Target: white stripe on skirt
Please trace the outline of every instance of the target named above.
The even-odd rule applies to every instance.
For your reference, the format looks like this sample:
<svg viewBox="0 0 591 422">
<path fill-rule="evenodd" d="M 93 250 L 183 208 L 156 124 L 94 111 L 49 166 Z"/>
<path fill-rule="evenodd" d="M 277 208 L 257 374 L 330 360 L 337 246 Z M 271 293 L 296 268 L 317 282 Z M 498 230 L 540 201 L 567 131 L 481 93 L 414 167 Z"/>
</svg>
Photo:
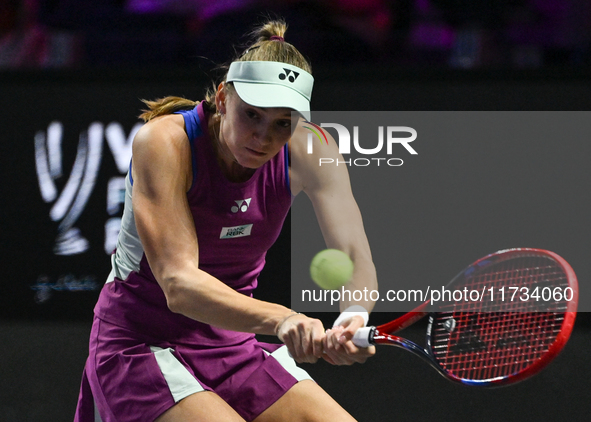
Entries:
<svg viewBox="0 0 591 422">
<path fill-rule="evenodd" d="M 154 354 L 155 358 L 166 381 L 175 402 L 176 403 L 192 394 L 205 390 L 193 376 L 177 359 L 173 354 L 173 349 L 169 348 L 165 349 L 153 346 L 149 347 Z"/>
</svg>

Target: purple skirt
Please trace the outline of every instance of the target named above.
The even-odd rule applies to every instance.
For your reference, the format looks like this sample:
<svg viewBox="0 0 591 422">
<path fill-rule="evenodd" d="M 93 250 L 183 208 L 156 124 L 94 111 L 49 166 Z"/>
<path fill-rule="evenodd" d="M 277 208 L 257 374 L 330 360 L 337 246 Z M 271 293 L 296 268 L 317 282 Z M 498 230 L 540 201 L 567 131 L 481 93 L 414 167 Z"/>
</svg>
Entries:
<svg viewBox="0 0 591 422">
<path fill-rule="evenodd" d="M 178 338 L 165 343 L 154 337 L 123 328 L 95 317 L 90 337 L 89 356 L 84 370 L 75 422 L 152 421 L 185 397 L 201 391 L 213 391 L 225 401 L 243 418 L 248 421 L 253 420 L 276 401 L 300 380 L 311 379 L 307 373 L 296 365 L 283 345 L 263 343 L 250 336 L 234 344 L 225 344 L 215 347 L 210 344 L 199 346 L 199 338 L 182 339 Z M 95 419 L 95 412 L 100 415 L 100 419 Z"/>
</svg>

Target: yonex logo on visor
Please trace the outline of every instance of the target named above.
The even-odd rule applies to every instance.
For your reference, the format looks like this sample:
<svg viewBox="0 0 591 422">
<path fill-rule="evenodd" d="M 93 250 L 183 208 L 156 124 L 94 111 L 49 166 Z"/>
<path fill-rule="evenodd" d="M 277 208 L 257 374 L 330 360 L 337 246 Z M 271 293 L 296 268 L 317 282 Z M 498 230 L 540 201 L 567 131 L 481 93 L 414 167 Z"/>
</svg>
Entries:
<svg viewBox="0 0 591 422">
<path fill-rule="evenodd" d="M 259 107 L 287 107 L 299 112 L 308 120 L 310 119 L 310 102 L 314 80 L 311 74 L 300 68 L 283 62 L 263 61 L 238 61 L 231 63 L 226 80 L 228 82 L 232 82 L 240 98 L 248 104 Z"/>
<path fill-rule="evenodd" d="M 300 73 L 287 69 L 284 68 L 284 73 L 280 73 L 279 75 L 279 79 L 283 80 L 287 78 L 289 81 L 293 83 L 298 78 L 299 74 Z M 290 73 L 293 73 L 291 76 Z"/>
</svg>

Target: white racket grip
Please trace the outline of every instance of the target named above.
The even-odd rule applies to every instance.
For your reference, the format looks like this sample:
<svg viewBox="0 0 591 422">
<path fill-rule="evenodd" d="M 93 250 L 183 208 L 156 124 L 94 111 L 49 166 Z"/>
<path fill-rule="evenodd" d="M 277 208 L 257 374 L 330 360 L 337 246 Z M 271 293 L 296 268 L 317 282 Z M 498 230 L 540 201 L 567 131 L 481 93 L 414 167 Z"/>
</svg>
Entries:
<svg viewBox="0 0 591 422">
<path fill-rule="evenodd" d="M 355 345 L 359 347 L 366 348 L 372 345 L 370 342 L 370 336 L 374 328 L 370 326 L 368 327 L 363 327 L 358 329 L 353 336 L 352 341 Z"/>
</svg>

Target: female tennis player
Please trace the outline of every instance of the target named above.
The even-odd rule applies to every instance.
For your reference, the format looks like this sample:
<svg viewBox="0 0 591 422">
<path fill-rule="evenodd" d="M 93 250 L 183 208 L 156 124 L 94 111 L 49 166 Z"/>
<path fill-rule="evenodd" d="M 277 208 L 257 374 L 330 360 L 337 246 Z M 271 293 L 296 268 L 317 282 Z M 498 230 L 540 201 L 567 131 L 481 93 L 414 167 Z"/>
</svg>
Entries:
<svg viewBox="0 0 591 422">
<path fill-rule="evenodd" d="M 272 20 L 258 29 L 252 46 L 231 63 L 223 82 L 200 103 L 170 96 L 147 104 L 149 108 L 141 117 L 147 122 L 138 133 L 133 143 L 133 157 L 126 183 L 125 208 L 116 252 L 112 255 L 112 270 L 97 302 L 76 417 L 79 422 L 94 421 L 96 412 L 103 421 L 344 421 L 355 420 L 325 392 L 293 361 L 313 363 L 321 358 L 338 365 L 362 362 L 375 353 L 375 348 L 357 348 L 350 340 L 357 329 L 365 325 L 372 303 L 341 303 L 342 314 L 328 331 L 321 322 L 279 305 L 252 298 L 267 251 L 277 238 L 294 196 L 303 191 L 310 197 L 328 247 L 341 249 L 350 255 L 356 267 L 349 289 L 377 288 L 376 275 L 358 207 L 352 195 L 346 167 L 320 168 L 316 156 L 307 154 L 307 133 L 302 118 L 291 120 L 294 109 L 307 118 L 313 81 L 308 63 L 292 45 L 284 41 L 285 23 Z M 284 345 L 258 342 L 254 334 L 276 335 Z M 342 158 L 333 139 L 321 155 Z"/>
</svg>

